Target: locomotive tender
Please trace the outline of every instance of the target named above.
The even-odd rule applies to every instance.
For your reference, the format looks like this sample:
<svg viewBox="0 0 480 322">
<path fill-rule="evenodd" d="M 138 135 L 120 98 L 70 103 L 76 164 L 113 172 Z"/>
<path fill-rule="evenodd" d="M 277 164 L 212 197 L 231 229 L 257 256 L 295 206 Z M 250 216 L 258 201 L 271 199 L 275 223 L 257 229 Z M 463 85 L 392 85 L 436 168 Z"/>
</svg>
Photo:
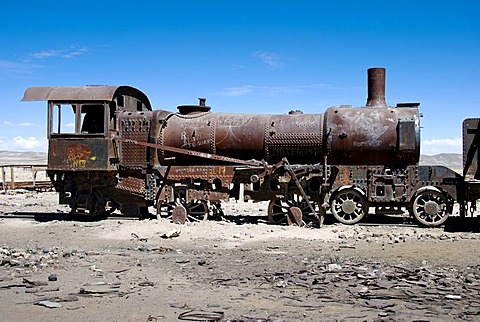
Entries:
<svg viewBox="0 0 480 322">
<path fill-rule="evenodd" d="M 338 222 L 356 224 L 373 208 L 379 213 L 409 211 L 422 226 L 440 226 L 453 211 L 454 202 L 458 202 L 461 216 L 472 213 L 480 196 L 479 147 L 479 119 L 465 119 L 464 124 L 464 167 L 462 175 L 444 166 L 420 166 L 420 131 L 418 103 L 400 103 L 393 107 L 387 106 L 385 99 L 385 68 L 370 68 L 368 72 L 368 99 L 365 107 L 342 106 L 329 108 L 323 113 L 313 115 L 291 110 L 287 115 L 212 113 L 202 98 L 197 105 L 178 106 L 178 113 L 161 110 L 153 110 L 147 96 L 137 89 L 127 86 L 33 87 L 26 90 L 23 101 L 46 100 L 48 107 L 48 174 L 59 196 L 59 202 L 70 206 L 72 212 L 103 217 L 118 208 L 124 214 L 148 215 L 148 207 L 155 206 L 158 215 L 183 224 L 186 220 L 201 220 L 221 214 L 220 202 L 233 198 L 242 200 L 269 201 L 268 218 L 271 223 L 302 224 L 308 222 L 321 223 L 328 209 Z"/>
</svg>

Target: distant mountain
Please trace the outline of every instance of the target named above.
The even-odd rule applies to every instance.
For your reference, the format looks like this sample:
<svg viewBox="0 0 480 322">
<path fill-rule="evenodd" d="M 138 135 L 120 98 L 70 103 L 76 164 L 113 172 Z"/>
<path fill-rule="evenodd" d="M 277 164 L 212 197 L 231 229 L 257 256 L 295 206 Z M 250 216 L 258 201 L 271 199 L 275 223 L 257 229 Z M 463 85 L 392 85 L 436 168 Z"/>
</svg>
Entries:
<svg viewBox="0 0 480 322">
<path fill-rule="evenodd" d="M 47 153 L 41 152 L 27 152 L 5 151 L 0 151 L 0 165 L 32 165 L 30 164 L 47 165 Z M 450 168 L 458 171 L 462 169 L 463 165 L 463 160 L 461 154 L 449 153 L 441 153 L 443 154 L 432 155 L 434 156 L 425 155 L 421 155 L 420 160 L 420 165 L 443 165 Z"/>
<path fill-rule="evenodd" d="M 420 155 L 420 165 L 442 165 L 453 170 L 461 171 L 463 168 L 463 156 L 459 153 L 442 153 L 434 155 Z"/>
<path fill-rule="evenodd" d="M 8 151 L 0 150 L 0 165 L 47 165 L 47 153 L 43 152 L 28 152 Z"/>
</svg>

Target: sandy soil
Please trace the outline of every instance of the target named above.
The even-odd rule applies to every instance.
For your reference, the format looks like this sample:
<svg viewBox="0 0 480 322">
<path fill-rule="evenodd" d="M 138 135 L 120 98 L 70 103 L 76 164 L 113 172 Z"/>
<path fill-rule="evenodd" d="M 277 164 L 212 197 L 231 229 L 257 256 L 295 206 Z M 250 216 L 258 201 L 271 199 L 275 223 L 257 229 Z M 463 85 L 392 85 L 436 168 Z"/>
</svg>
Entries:
<svg viewBox="0 0 480 322">
<path fill-rule="evenodd" d="M 67 208 L 57 204 L 57 194 L 17 191 L 0 194 L 0 259 L 0 312 L 4 321 L 174 321 L 185 319 L 200 321 L 445 321 L 453 320 L 478 321 L 480 313 L 480 234 L 471 225 L 459 226 L 457 222 L 435 229 L 426 229 L 404 224 L 386 225 L 386 221 L 369 220 L 374 225 L 350 226 L 329 223 L 320 228 L 269 225 L 266 221 L 266 203 L 225 203 L 224 208 L 227 220 L 192 223 L 177 225 L 165 220 L 146 220 L 115 218 L 99 221 L 69 217 Z M 161 236 L 168 233 L 179 236 L 167 238 Z"/>
</svg>

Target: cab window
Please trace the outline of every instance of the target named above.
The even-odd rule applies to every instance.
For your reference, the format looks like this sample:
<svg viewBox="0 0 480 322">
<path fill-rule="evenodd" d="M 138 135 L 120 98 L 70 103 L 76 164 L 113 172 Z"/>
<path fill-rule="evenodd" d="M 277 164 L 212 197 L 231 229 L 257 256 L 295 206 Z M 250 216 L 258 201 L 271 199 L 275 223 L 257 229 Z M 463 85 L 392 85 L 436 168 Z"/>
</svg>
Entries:
<svg viewBox="0 0 480 322">
<path fill-rule="evenodd" d="M 83 104 L 81 103 L 66 103 L 50 102 L 49 107 L 49 127 L 48 131 L 49 135 L 105 135 L 105 125 L 109 123 L 105 116 L 109 109 L 108 104 L 94 103 Z"/>
</svg>

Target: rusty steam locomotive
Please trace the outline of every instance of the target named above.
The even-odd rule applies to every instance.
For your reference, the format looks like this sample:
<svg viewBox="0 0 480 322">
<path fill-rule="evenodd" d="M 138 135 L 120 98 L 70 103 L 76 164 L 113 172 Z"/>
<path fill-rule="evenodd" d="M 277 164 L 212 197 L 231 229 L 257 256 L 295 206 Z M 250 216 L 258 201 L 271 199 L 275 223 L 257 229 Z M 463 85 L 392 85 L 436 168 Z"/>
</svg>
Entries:
<svg viewBox="0 0 480 322">
<path fill-rule="evenodd" d="M 479 119 L 465 119 L 464 124 L 464 167 L 462 175 L 444 166 L 419 166 L 420 132 L 418 103 L 400 103 L 393 107 L 387 106 L 385 99 L 385 68 L 370 68 L 368 72 L 368 96 L 366 106 L 355 108 L 350 106 L 330 107 L 323 113 L 308 115 L 296 110 L 284 115 L 212 113 L 203 98 L 198 105 L 179 105 L 177 113 L 153 109 L 147 96 L 137 89 L 127 86 L 33 87 L 26 90 L 23 101 L 46 100 L 48 105 L 48 174 L 59 196 L 59 202 L 70 206 L 72 212 L 103 217 L 117 209 L 126 214 L 147 215 L 149 206 L 155 206 L 158 215 L 182 223 L 188 220 L 201 220 L 221 214 L 220 202 L 232 198 L 257 201 L 269 201 L 268 218 L 271 223 L 302 224 L 306 222 L 320 223 L 328 210 L 340 223 L 357 224 L 372 208 L 377 213 L 408 211 L 421 225 L 432 226 L 441 225 L 453 211 L 456 201 L 462 216 L 472 213 L 480 194 L 479 149 Z"/>
</svg>

